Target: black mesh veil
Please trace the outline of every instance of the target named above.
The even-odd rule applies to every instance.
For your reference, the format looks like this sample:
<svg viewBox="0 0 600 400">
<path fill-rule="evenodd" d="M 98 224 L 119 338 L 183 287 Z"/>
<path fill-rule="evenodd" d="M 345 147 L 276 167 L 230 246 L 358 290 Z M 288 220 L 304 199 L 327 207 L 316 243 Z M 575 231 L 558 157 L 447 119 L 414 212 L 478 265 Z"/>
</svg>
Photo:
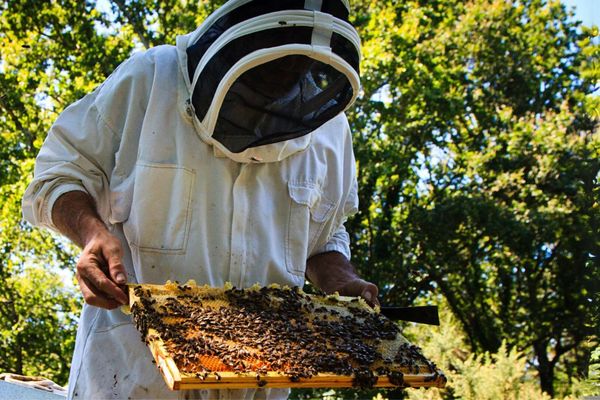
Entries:
<svg viewBox="0 0 600 400">
<path fill-rule="evenodd" d="M 251 147 L 292 139 L 309 133 L 337 115 L 344 109 L 352 97 L 352 89 L 347 80 L 346 76 L 328 65 L 301 55 L 291 55 L 259 66 L 243 74 L 231 87 L 223 101 L 214 131 L 212 135 L 231 151 L 236 153 Z M 298 72 L 285 68 L 289 65 L 301 65 L 307 70 Z M 270 80 L 274 76 L 279 79 Z"/>
</svg>

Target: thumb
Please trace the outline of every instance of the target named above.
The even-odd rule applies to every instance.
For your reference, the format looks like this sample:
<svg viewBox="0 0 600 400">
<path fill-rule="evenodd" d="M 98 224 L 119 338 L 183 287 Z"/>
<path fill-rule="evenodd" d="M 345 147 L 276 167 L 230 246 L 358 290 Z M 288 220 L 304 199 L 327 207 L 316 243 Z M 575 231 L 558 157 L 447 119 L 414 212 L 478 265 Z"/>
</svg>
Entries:
<svg viewBox="0 0 600 400">
<path fill-rule="evenodd" d="M 379 306 L 380 304 L 377 297 L 378 295 L 378 287 L 372 283 L 364 281 L 363 280 L 364 283 L 363 288 L 360 295 L 362 297 L 366 300 L 369 305 L 374 306 Z"/>
<path fill-rule="evenodd" d="M 344 286 L 339 292 L 341 295 L 348 296 L 359 296 L 364 298 L 369 305 L 374 306 L 378 306 L 379 302 L 377 298 L 378 294 L 378 288 L 375 284 L 371 283 L 359 278 L 353 280 Z"/>
<path fill-rule="evenodd" d="M 122 262 L 122 250 L 120 242 L 118 240 L 114 240 L 105 250 L 105 257 L 107 261 L 108 265 L 109 274 L 113 281 L 120 285 L 126 284 L 127 281 L 125 268 Z"/>
</svg>

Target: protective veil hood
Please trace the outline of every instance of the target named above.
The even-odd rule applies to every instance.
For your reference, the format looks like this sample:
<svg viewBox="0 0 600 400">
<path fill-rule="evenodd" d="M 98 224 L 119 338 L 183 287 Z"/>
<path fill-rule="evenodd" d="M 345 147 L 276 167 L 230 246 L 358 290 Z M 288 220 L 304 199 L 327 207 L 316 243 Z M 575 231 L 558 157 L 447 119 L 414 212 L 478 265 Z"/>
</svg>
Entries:
<svg viewBox="0 0 600 400">
<path fill-rule="evenodd" d="M 194 33 L 178 37 L 177 45 L 189 90 L 188 107 L 201 138 L 214 147 L 216 151 L 238 162 L 275 162 L 304 149 L 309 145 L 312 132 L 348 108 L 356 99 L 360 87 L 359 76 L 360 40 L 356 31 L 348 22 L 349 6 L 347 0 L 230 0 L 208 17 Z"/>
</svg>

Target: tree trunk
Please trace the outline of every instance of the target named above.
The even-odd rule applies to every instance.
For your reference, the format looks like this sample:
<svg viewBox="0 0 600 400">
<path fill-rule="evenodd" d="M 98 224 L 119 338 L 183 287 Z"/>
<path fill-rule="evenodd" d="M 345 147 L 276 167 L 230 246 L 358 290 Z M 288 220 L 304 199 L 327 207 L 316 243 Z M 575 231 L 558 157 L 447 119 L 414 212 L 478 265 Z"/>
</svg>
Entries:
<svg viewBox="0 0 600 400">
<path fill-rule="evenodd" d="M 15 363 L 12 367 L 12 371 L 8 371 L 16 374 L 23 375 L 23 341 L 20 332 L 15 335 L 14 351 Z M 14 302 L 12 299 L 4 302 L 6 313 L 10 322 L 13 326 L 17 325 L 19 318 L 15 306 Z"/>
<path fill-rule="evenodd" d="M 16 339 L 16 347 L 15 352 L 16 360 L 15 369 L 14 373 L 21 375 L 24 375 L 23 370 L 23 350 L 22 339 L 20 334 L 17 334 Z"/>
<path fill-rule="evenodd" d="M 547 341 L 541 342 L 534 342 L 534 349 L 538 362 L 537 368 L 539 373 L 540 381 L 540 385 L 542 390 L 553 398 L 554 396 L 554 390 L 553 386 L 554 376 L 554 363 L 548 359 L 547 348 Z"/>
</svg>

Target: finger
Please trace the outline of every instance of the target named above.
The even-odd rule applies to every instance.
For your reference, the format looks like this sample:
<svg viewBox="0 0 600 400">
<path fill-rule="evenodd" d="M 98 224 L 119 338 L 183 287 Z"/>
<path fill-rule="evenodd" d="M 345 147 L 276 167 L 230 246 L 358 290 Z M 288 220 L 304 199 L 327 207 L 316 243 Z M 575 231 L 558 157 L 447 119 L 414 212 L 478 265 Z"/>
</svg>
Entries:
<svg viewBox="0 0 600 400">
<path fill-rule="evenodd" d="M 100 293 L 91 285 L 89 281 L 77 274 L 77 277 L 80 289 L 83 295 L 85 302 L 90 305 L 107 309 L 114 309 L 120 306 L 120 303 L 112 299 L 108 298 L 104 296 Z"/>
<path fill-rule="evenodd" d="M 122 304 L 127 304 L 128 300 L 126 295 L 123 290 L 112 281 L 99 267 L 97 261 L 82 267 L 78 266 L 78 271 L 83 279 L 85 280 L 89 288 L 102 297 L 115 300 Z"/>
<path fill-rule="evenodd" d="M 89 304 L 94 306 L 103 308 L 111 310 L 121 306 L 121 303 L 111 298 L 107 297 L 98 291 L 91 284 L 83 278 L 80 282 L 80 287 L 84 296 L 85 301 Z"/>
<path fill-rule="evenodd" d="M 127 282 L 125 266 L 122 263 L 122 250 L 120 242 L 115 239 L 115 243 L 102 249 L 104 258 L 107 260 L 109 275 L 113 281 L 120 285 L 124 285 Z"/>
<path fill-rule="evenodd" d="M 127 299 L 123 292 L 114 285 L 109 279 L 102 275 L 101 277 L 92 275 L 90 276 L 82 276 L 81 279 L 91 294 L 90 298 L 96 303 L 98 301 L 104 304 L 108 301 L 117 305 L 122 305 L 127 303 Z M 111 285 L 116 288 L 112 290 L 106 289 Z"/>
</svg>

